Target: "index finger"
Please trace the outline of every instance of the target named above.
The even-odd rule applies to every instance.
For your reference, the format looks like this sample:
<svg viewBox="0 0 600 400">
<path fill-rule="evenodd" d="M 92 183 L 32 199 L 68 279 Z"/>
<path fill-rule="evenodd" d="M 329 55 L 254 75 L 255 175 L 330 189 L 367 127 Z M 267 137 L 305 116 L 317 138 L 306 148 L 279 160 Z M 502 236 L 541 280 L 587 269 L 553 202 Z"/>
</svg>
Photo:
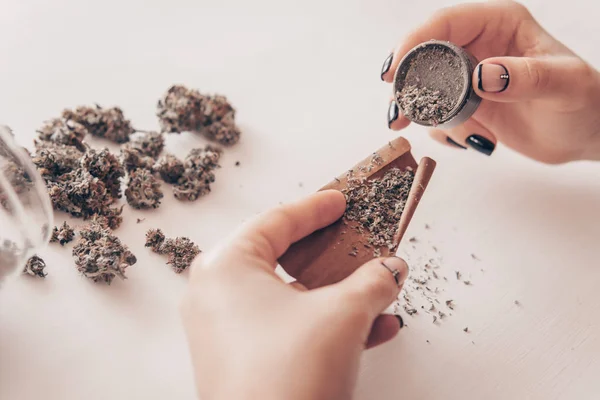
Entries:
<svg viewBox="0 0 600 400">
<path fill-rule="evenodd" d="M 242 227 L 217 253 L 216 257 L 222 261 L 238 263 L 243 260 L 259 260 L 270 268 L 275 268 L 278 259 L 287 250 L 290 245 L 317 230 L 327 226 L 339 219 L 344 213 L 346 206 L 346 201 L 344 196 L 340 191 L 328 190 L 315 193 L 299 201 L 275 208 L 260 215 Z"/>
<path fill-rule="evenodd" d="M 392 64 L 388 71 L 382 77 L 383 81 L 392 83 L 395 72 L 402 58 L 413 48 L 421 43 L 434 39 L 451 42 L 462 47 L 466 47 L 483 33 L 488 23 L 493 19 L 502 17 L 501 12 L 512 6 L 511 2 L 493 2 L 491 3 L 476 3 L 459 5 L 443 9 L 437 12 L 421 26 L 411 33 L 401 45 L 394 52 Z"/>
</svg>

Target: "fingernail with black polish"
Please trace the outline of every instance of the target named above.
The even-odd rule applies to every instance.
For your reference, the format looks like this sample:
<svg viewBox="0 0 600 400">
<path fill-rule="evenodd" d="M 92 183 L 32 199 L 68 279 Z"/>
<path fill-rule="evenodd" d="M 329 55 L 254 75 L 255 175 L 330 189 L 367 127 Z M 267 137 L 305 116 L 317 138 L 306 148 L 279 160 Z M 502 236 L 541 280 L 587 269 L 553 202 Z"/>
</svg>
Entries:
<svg viewBox="0 0 600 400">
<path fill-rule="evenodd" d="M 451 138 L 450 137 L 446 137 L 446 141 L 450 144 L 456 147 L 463 149 L 467 149 L 466 147 L 456 142 Z"/>
<path fill-rule="evenodd" d="M 488 139 L 484 137 L 479 135 L 473 134 L 466 139 L 466 143 L 471 147 L 476 150 L 486 155 L 491 155 L 495 148 L 495 144 Z"/>
<path fill-rule="evenodd" d="M 510 79 L 507 69 L 503 65 L 495 64 L 481 64 L 477 67 L 478 87 L 482 92 L 497 93 L 502 92 L 507 89 Z"/>
<path fill-rule="evenodd" d="M 400 328 L 401 330 L 404 326 L 404 322 L 401 316 L 399 315 L 395 315 L 399 322 Z"/>
<path fill-rule="evenodd" d="M 396 102 L 392 100 L 389 106 L 388 113 L 387 119 L 388 117 L 388 128 L 391 128 L 391 124 L 398 119 L 399 115 L 399 108 Z"/>
<path fill-rule="evenodd" d="M 384 80 L 384 76 L 389 70 L 391 66 L 393 58 L 393 53 L 390 53 L 388 57 L 385 60 L 382 66 L 381 73 L 381 80 Z"/>
</svg>

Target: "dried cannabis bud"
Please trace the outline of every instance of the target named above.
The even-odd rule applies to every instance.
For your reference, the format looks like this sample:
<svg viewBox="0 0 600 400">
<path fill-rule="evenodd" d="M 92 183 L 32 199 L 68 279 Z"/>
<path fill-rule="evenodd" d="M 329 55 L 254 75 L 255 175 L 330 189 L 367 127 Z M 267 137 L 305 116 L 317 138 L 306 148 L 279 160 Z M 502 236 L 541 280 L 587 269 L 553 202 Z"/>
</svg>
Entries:
<svg viewBox="0 0 600 400">
<path fill-rule="evenodd" d="M 63 174 L 70 172 L 79 166 L 82 157 L 84 153 L 72 146 L 41 141 L 35 143 L 36 151 L 31 159 L 42 176 L 46 179 L 52 180 Z"/>
<path fill-rule="evenodd" d="M 165 240 L 165 236 L 161 229 L 150 229 L 146 234 L 146 238 L 145 247 L 151 247 L 152 251 L 156 253 L 162 254 L 161 251 L 161 247 Z"/>
<path fill-rule="evenodd" d="M 110 284 L 116 275 L 122 279 L 126 279 L 125 271 L 129 266 L 134 265 L 137 261 L 136 257 L 131 253 L 127 246 L 122 244 L 120 240 L 115 236 L 111 234 L 110 230 L 96 223 L 93 223 L 81 229 L 79 238 L 73 250 L 73 255 L 78 271 L 95 282 L 103 282 Z"/>
<path fill-rule="evenodd" d="M 205 125 L 209 125 L 215 122 L 221 121 L 223 119 L 227 117 L 231 118 L 233 120 L 235 117 L 235 110 L 232 106 L 228 101 L 226 97 L 221 95 L 214 95 L 207 98 L 205 102 L 205 109 L 206 121 Z"/>
<path fill-rule="evenodd" d="M 168 254 L 168 259 L 167 264 L 171 265 L 176 273 L 180 273 L 189 267 L 197 255 L 201 252 L 198 246 L 189 239 L 185 237 L 179 237 L 175 239 L 166 239 L 164 243 L 161 247 L 161 254 Z"/>
<path fill-rule="evenodd" d="M 154 132 L 148 132 L 134 138 L 131 142 L 131 146 L 137 148 L 144 156 L 148 156 L 154 159 L 158 157 L 164 148 L 165 143 L 164 138 L 162 133 Z"/>
<path fill-rule="evenodd" d="M 124 206 L 119 207 L 107 208 L 102 210 L 102 214 L 98 214 L 93 216 L 92 221 L 104 227 L 112 230 L 116 230 L 121 224 L 123 220 L 122 213 Z"/>
<path fill-rule="evenodd" d="M 163 197 L 160 182 L 154 177 L 150 171 L 143 169 L 138 169 L 131 172 L 130 175 L 128 185 L 125 194 L 128 203 L 134 208 L 140 209 L 153 208 L 158 208 Z"/>
<path fill-rule="evenodd" d="M 346 220 L 359 222 L 359 230 L 367 229 L 370 233 L 369 244 L 379 247 L 385 246 L 391 249 L 395 247 L 393 239 L 398 227 L 399 221 L 405 206 L 414 177 L 414 173 L 408 170 L 404 171 L 397 168 L 390 168 L 382 178 L 369 180 L 365 178 L 349 177 L 347 189 L 343 190 L 347 200 L 347 208 L 344 216 Z"/>
<path fill-rule="evenodd" d="M 166 239 L 164 233 L 159 229 L 151 229 L 147 232 L 145 247 L 151 247 L 152 251 L 159 254 L 168 255 L 168 259 L 167 264 L 172 266 L 176 273 L 180 273 L 189 267 L 197 255 L 201 252 L 198 246 L 192 242 L 189 238 L 183 237 L 178 237 L 174 239 Z"/>
<path fill-rule="evenodd" d="M 203 95 L 197 90 L 193 89 L 189 89 L 182 85 L 175 85 L 170 87 L 163 97 L 158 101 L 157 108 L 157 115 L 159 119 L 159 123 L 163 132 L 178 133 L 189 131 L 199 131 L 204 125 L 206 121 L 205 112 L 207 97 Z"/>
<path fill-rule="evenodd" d="M 89 172 L 93 176 L 100 179 L 105 185 L 114 199 L 121 198 L 121 193 L 120 182 L 125 173 L 124 169 L 116 156 L 111 153 L 106 147 L 105 149 L 98 151 L 91 149 L 85 154 L 81 160 L 81 167 Z"/>
<path fill-rule="evenodd" d="M 185 160 L 185 165 L 186 169 L 191 169 L 195 171 L 209 170 L 209 171 L 219 167 L 218 163 L 220 159 L 222 152 L 220 149 L 216 149 L 210 146 L 205 147 L 207 148 L 200 148 L 192 149 L 188 155 Z"/>
<path fill-rule="evenodd" d="M 182 177 L 178 180 L 176 185 L 173 188 L 173 192 L 176 199 L 183 200 L 194 201 L 200 197 L 201 197 L 211 192 L 210 185 L 216 180 L 213 172 L 202 170 L 198 172 L 190 169 L 187 169 Z"/>
<path fill-rule="evenodd" d="M 142 150 L 129 144 L 127 144 L 121 148 L 121 160 L 125 169 L 129 172 L 138 169 L 144 169 L 151 170 L 155 162 L 155 161 L 152 157 L 144 155 Z"/>
<path fill-rule="evenodd" d="M 83 140 L 87 131 L 85 126 L 75 121 L 61 118 L 56 118 L 45 122 L 43 126 L 38 131 L 38 138 L 42 141 L 46 141 L 75 147 L 81 151 L 85 151 L 86 147 L 83 143 Z"/>
<path fill-rule="evenodd" d="M 118 107 L 106 108 L 97 105 L 94 107 L 82 106 L 78 107 L 74 110 L 67 109 L 63 111 L 62 117 L 79 123 L 91 134 L 98 137 L 103 137 L 117 143 L 124 143 L 129 141 L 129 136 L 135 131 L 131 125 L 130 121 L 125 118 L 122 110 Z"/>
<path fill-rule="evenodd" d="M 178 179 L 182 176 L 185 170 L 183 162 L 171 154 L 167 154 L 162 156 L 153 167 L 153 171 L 159 173 L 161 177 L 165 182 L 170 183 L 177 183 Z"/>
<path fill-rule="evenodd" d="M 68 225 L 66 221 L 65 221 L 62 226 L 58 227 L 54 227 L 50 240 L 50 243 L 57 242 L 63 245 L 72 241 L 75 235 L 74 229 Z"/>
<path fill-rule="evenodd" d="M 48 191 L 54 208 L 63 211 L 67 212 L 76 217 L 81 217 L 88 218 L 94 215 L 103 213 L 114 200 L 106 186 L 99 178 L 93 176 L 87 171 L 81 168 L 63 175 L 55 182 L 48 182 Z"/>
<path fill-rule="evenodd" d="M 241 133 L 239 129 L 234 122 L 233 118 L 227 118 L 213 123 L 205 128 L 202 132 L 208 139 L 213 140 L 223 145 L 228 146 L 235 144 L 239 141 Z"/>
<path fill-rule="evenodd" d="M 23 273 L 32 276 L 36 276 L 44 278 L 48 275 L 44 271 L 46 265 L 43 259 L 35 255 L 28 259 L 24 268 Z"/>
</svg>

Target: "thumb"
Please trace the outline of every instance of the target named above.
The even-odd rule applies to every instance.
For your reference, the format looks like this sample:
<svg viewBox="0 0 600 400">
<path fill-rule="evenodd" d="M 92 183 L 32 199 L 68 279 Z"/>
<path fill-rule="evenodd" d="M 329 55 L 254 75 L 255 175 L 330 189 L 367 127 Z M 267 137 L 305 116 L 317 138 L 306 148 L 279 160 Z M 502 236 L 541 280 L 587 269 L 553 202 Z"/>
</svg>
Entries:
<svg viewBox="0 0 600 400">
<path fill-rule="evenodd" d="M 335 296 L 339 298 L 346 308 L 368 318 L 369 328 L 377 316 L 387 308 L 397 297 L 408 274 L 408 267 L 405 260 L 395 257 L 373 259 L 360 267 L 351 275 L 342 281 L 330 286 L 329 290 L 336 292 Z"/>
<path fill-rule="evenodd" d="M 572 90 L 573 74 L 577 73 L 577 69 L 582 63 L 573 57 L 555 57 L 541 58 L 519 57 L 497 57 L 484 60 L 476 67 L 473 76 L 473 85 L 478 95 L 484 99 L 499 102 L 513 102 L 544 98 L 555 98 L 568 96 Z"/>
</svg>

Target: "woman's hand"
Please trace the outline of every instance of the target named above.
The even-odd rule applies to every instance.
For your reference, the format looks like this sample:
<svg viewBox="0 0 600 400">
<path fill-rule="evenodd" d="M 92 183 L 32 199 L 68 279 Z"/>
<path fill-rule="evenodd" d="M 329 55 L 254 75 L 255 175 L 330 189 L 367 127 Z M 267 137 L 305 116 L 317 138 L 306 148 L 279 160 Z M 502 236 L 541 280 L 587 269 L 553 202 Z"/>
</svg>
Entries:
<svg viewBox="0 0 600 400">
<path fill-rule="evenodd" d="M 432 129 L 429 134 L 440 142 L 457 147 L 470 147 L 488 155 L 492 153 L 498 141 L 531 158 L 548 163 L 561 163 L 577 160 L 600 160 L 600 78 L 598 72 L 566 47 L 547 33 L 534 19 L 525 7 L 510 0 L 460 5 L 442 10 L 414 32 L 387 58 L 382 70 L 382 79 L 390 83 L 401 59 L 409 50 L 420 43 L 431 39 L 446 40 L 464 47 L 481 62 L 475 70 L 473 84 L 477 92 L 484 100 L 472 118 L 462 125 L 447 131 Z M 397 131 L 407 126 L 410 122 L 399 113 L 396 104 L 390 104 L 388 119 L 389 127 Z"/>
<path fill-rule="evenodd" d="M 193 268 L 182 312 L 191 351 L 200 399 L 346 399 L 351 397 L 362 351 L 393 338 L 401 327 L 401 318 L 379 314 L 397 298 L 408 272 L 406 263 L 398 258 L 376 259 L 366 264 L 345 280 L 337 284 L 309 291 L 297 283 L 285 284 L 274 272 L 278 259 L 292 243 L 339 219 L 345 210 L 345 197 L 338 191 L 323 191 L 297 203 L 280 207 L 264 214 L 245 226 L 226 243 L 200 260 Z M 399 270 L 400 277 L 398 285 L 390 270 Z"/>
</svg>

